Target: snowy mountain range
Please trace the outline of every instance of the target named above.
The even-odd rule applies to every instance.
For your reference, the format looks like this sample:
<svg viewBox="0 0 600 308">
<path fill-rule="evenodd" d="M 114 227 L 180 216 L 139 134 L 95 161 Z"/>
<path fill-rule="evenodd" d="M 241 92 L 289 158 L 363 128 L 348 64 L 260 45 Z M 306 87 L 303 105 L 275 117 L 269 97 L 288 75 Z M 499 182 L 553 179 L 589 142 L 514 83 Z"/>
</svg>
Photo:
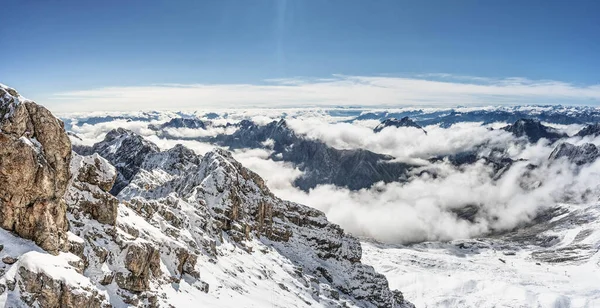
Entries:
<svg viewBox="0 0 600 308">
<path fill-rule="evenodd" d="M 596 286 L 600 275 L 600 212 L 599 110 L 589 107 L 544 106 L 389 110 L 346 109 L 167 112 L 143 112 L 127 114 L 62 115 L 61 121 L 44 108 L 24 98 L 5 85 L 0 86 L 0 258 L 0 307 L 415 307 L 524 307 L 600 307 L 600 292 Z"/>
</svg>

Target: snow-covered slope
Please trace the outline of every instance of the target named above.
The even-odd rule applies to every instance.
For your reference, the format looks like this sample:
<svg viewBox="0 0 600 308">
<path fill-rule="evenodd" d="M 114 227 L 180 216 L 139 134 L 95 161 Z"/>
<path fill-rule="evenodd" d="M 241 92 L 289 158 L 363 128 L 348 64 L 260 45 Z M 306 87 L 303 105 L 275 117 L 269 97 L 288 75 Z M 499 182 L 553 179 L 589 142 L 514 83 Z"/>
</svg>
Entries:
<svg viewBox="0 0 600 308">
<path fill-rule="evenodd" d="M 600 217 L 600 205 L 571 205 L 563 204 L 554 218 L 517 231 L 489 238 L 455 241 L 446 243 L 434 242 L 403 246 L 384 245 L 368 241 L 363 241 L 364 261 L 386 275 L 392 288 L 401 288 L 405 295 L 419 307 L 538 307 L 542 308 L 583 307 L 600 307 L 600 289 L 597 284 L 600 279 L 600 227 L 597 222 Z"/>
<path fill-rule="evenodd" d="M 361 262 L 362 252 L 360 242 L 329 221 L 322 212 L 299 204 L 282 200 L 273 195 L 259 176 L 241 165 L 225 150 L 214 150 L 200 157 L 181 145 L 160 153 L 157 146 L 130 132 L 117 130 L 97 147 L 99 153 L 83 156 L 70 152 L 71 146 L 61 123 L 42 107 L 30 102 L 25 109 L 15 110 L 15 116 L 1 126 L 0 176 L 0 221 L 4 230 L 0 230 L 0 307 L 308 307 L 411 307 L 400 292 L 390 290 L 386 278 Z M 122 186 L 117 197 L 110 194 L 116 181 Z M 20 176 L 38 172 L 22 184 Z M 23 159 L 14 153 L 28 154 L 32 160 Z M 28 168 L 19 173 L 14 171 L 16 165 Z M 36 198 L 30 205 L 27 198 Z"/>
</svg>

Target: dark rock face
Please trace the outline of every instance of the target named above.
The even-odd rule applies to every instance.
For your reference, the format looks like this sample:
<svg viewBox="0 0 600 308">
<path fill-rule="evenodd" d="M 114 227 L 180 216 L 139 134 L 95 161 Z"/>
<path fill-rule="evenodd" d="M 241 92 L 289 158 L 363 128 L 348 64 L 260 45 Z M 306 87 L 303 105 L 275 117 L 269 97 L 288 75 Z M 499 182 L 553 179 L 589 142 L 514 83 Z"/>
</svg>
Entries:
<svg viewBox="0 0 600 308">
<path fill-rule="evenodd" d="M 94 145 L 90 151 L 93 153 L 97 153 L 109 161 L 117 168 L 118 176 L 114 185 L 110 192 L 116 196 L 129 182 L 139 170 L 142 163 L 148 155 L 158 153 L 159 149 L 156 145 L 146 140 L 142 137 L 126 129 L 119 128 L 108 132 L 104 140 Z M 84 155 L 89 153 L 79 153 Z"/>
<path fill-rule="evenodd" d="M 13 231 L 22 237 L 33 240 L 44 249 L 55 254 L 67 247 L 66 234 L 68 227 L 66 216 L 66 207 L 63 198 L 70 177 L 69 166 L 71 154 L 71 143 L 64 129 L 63 123 L 52 115 L 47 109 L 24 99 L 13 89 L 0 85 L 0 227 Z"/>
<path fill-rule="evenodd" d="M 595 137 L 600 135 L 600 123 L 596 123 L 596 124 L 587 125 L 576 134 L 576 136 L 584 137 L 585 136 L 591 136 Z"/>
<path fill-rule="evenodd" d="M 205 129 L 206 127 L 204 122 L 199 119 L 191 118 L 174 118 L 169 121 L 160 125 L 154 125 L 152 124 L 147 127 L 153 130 L 159 130 L 167 128 L 180 128 L 201 129 Z"/>
<path fill-rule="evenodd" d="M 538 141 L 543 138 L 545 138 L 552 142 L 553 142 L 561 138 L 569 137 L 566 134 L 560 133 L 554 129 L 546 126 L 542 124 L 538 121 L 529 119 L 521 119 L 512 124 L 501 129 L 510 132 L 517 137 L 527 137 L 529 141 L 534 143 Z"/>
<path fill-rule="evenodd" d="M 389 127 L 412 127 L 420 129 L 426 134 L 428 133 L 423 129 L 423 128 L 408 117 L 404 117 L 399 120 L 395 118 L 390 118 L 386 119 L 379 124 L 378 126 L 374 128 L 374 132 L 377 133 L 383 130 L 384 128 Z"/>
<path fill-rule="evenodd" d="M 393 157 L 364 150 L 339 150 L 331 147 L 320 141 L 312 140 L 296 135 L 292 129 L 288 127 L 285 120 L 281 120 L 261 127 L 250 121 L 243 121 L 239 123 L 240 129 L 231 135 L 222 135 L 215 137 L 212 141 L 218 144 L 232 148 L 263 148 L 266 140 L 272 140 L 274 153 L 270 156 L 274 160 L 281 160 L 293 163 L 306 174 L 295 181 L 295 185 L 301 189 L 306 190 L 313 188 L 320 184 L 332 184 L 355 190 L 369 187 L 379 181 L 390 182 L 399 180 L 411 166 L 403 163 L 393 162 Z"/>
<path fill-rule="evenodd" d="M 552 161 L 558 159 L 562 157 L 566 157 L 570 161 L 578 165 L 582 165 L 594 162 L 600 155 L 600 151 L 594 144 L 588 143 L 578 146 L 569 143 L 563 142 L 558 145 L 552 152 L 549 157 L 549 160 Z"/>
</svg>

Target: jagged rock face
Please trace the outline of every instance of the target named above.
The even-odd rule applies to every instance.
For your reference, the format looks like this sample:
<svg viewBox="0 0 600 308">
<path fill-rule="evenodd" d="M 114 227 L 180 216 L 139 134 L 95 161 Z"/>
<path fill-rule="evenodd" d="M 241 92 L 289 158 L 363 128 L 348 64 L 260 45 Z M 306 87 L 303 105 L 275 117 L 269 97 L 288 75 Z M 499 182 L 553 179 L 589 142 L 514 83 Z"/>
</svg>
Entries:
<svg viewBox="0 0 600 308">
<path fill-rule="evenodd" d="M 556 160 L 560 158 L 565 157 L 570 161 L 578 165 L 582 165 L 591 163 L 595 161 L 600 155 L 600 151 L 594 144 L 588 143 L 578 146 L 569 143 L 563 142 L 558 145 L 552 152 L 549 157 L 549 160 L 552 161 Z"/>
<path fill-rule="evenodd" d="M 543 138 L 545 138 L 552 142 L 553 142 L 561 138 L 568 137 L 566 134 L 560 133 L 554 129 L 546 126 L 542 124 L 538 121 L 530 119 L 520 119 L 513 124 L 507 126 L 502 129 L 509 132 L 510 132 L 517 137 L 527 137 L 530 142 L 536 142 Z"/>
<path fill-rule="evenodd" d="M 14 90 L 0 85 L 0 112 L 3 112 L 0 124 L 0 227 L 15 232 L 25 238 L 34 240 L 41 248 L 53 253 L 65 248 L 67 231 L 66 208 L 63 198 L 70 177 L 69 164 L 71 153 L 71 143 L 64 129 L 63 123 L 52 115 L 47 109 L 23 98 Z"/>
<path fill-rule="evenodd" d="M 138 172 L 146 156 L 152 154 L 160 152 L 158 147 L 154 144 L 145 140 L 141 136 L 137 135 L 130 131 L 120 128 L 107 132 L 105 140 L 94 145 L 90 153 L 97 153 L 111 162 L 118 169 L 118 176 L 114 185 L 111 191 L 112 195 L 117 195 L 129 182 L 134 175 Z M 119 151 L 121 148 L 129 150 L 123 151 Z"/>
<path fill-rule="evenodd" d="M 180 128 L 201 129 L 205 129 L 206 127 L 204 122 L 199 119 L 191 118 L 174 118 L 167 122 L 160 125 L 156 125 L 152 124 L 147 127 L 153 130 L 159 130 L 169 128 Z"/>
<path fill-rule="evenodd" d="M 323 213 L 307 207 L 278 199 L 270 192 L 261 178 L 234 160 L 229 152 L 217 149 L 196 160 L 186 154 L 183 147 L 178 148 L 148 156 L 140 170 L 118 196 L 139 214 L 148 218 L 158 214 L 172 226 L 185 226 L 200 218 L 193 215 L 172 215 L 171 211 L 178 212 L 177 207 L 161 205 L 170 199 L 183 205 L 197 202 L 208 211 L 197 224 L 203 225 L 203 237 L 209 235 L 214 239 L 210 241 L 201 240 L 201 249 L 210 255 L 218 254 L 218 248 L 226 240 L 218 235 L 220 230 L 224 231 L 228 238 L 251 254 L 253 248 L 249 243 L 257 239 L 277 249 L 278 253 L 296 262 L 303 270 L 302 278 L 303 284 L 311 285 L 310 278 L 329 285 L 338 297 L 352 298 L 363 307 L 402 307 L 405 303 L 396 302 L 394 294 L 388 289 L 386 279 L 367 266 L 360 263 L 361 253 L 360 242 L 345 234 L 341 228 L 328 222 Z M 186 265 L 184 253 L 176 252 L 179 259 L 178 272 L 189 273 L 193 266 Z M 185 173 L 171 166 L 186 166 Z"/>
<path fill-rule="evenodd" d="M 373 128 L 375 133 L 382 131 L 384 128 L 389 127 L 412 127 L 420 129 L 426 134 L 428 133 L 423 129 L 423 128 L 408 117 L 404 117 L 399 120 L 395 118 L 392 118 L 386 119 L 380 123 L 377 127 Z"/>
<path fill-rule="evenodd" d="M 600 123 L 595 123 L 597 124 L 588 125 L 586 126 L 577 133 L 576 136 L 584 137 L 585 136 L 591 136 L 595 137 L 600 135 Z"/>
</svg>

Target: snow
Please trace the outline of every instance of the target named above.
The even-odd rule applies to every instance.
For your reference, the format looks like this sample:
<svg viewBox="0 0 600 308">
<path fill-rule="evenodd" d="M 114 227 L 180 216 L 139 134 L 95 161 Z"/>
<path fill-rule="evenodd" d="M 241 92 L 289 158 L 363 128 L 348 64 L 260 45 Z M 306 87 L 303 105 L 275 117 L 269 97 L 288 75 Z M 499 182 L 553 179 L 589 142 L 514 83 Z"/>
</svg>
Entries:
<svg viewBox="0 0 600 308">
<path fill-rule="evenodd" d="M 410 299 L 417 307 L 512 307 L 569 308 L 600 307 L 600 289 L 598 285 L 600 278 L 600 228 L 596 221 L 581 225 L 566 225 L 567 229 L 559 228 L 543 233 L 549 235 L 558 235 L 561 240 L 558 244 L 546 249 L 538 247 L 517 247 L 514 256 L 511 250 L 504 248 L 502 240 L 496 239 L 471 240 L 484 249 L 461 249 L 456 246 L 469 241 L 464 241 L 425 243 L 406 246 L 383 245 L 366 240 L 362 242 L 364 262 L 374 266 L 377 271 L 386 275 L 390 283 L 390 287 L 402 290 L 406 298 Z M 532 252 L 541 250 L 551 251 L 574 244 L 589 244 L 592 256 L 583 261 L 545 262 L 532 258 Z M 594 205 L 582 210 L 589 214 L 596 215 L 600 210 L 600 205 Z M 579 241 L 576 236 L 583 230 L 592 230 L 592 234 Z M 589 252 L 579 251 L 584 254 Z"/>
<path fill-rule="evenodd" d="M 61 253 L 55 256 L 44 251 L 32 242 L 15 236 L 7 231 L 0 229 L 0 243 L 5 246 L 0 253 L 0 259 L 9 256 L 17 259 L 17 262 L 11 265 L 1 264 L 5 267 L 8 267 L 5 273 L 2 268 L 0 271 L 4 273 L 0 279 L 0 285 L 6 285 L 10 281 L 17 281 L 21 278 L 18 273 L 19 268 L 23 268 L 35 273 L 43 273 L 55 280 L 61 281 L 70 286 L 74 287 L 74 292 L 87 292 L 86 290 L 95 290 L 99 291 L 90 280 L 89 278 L 82 275 L 77 272 L 70 262 L 77 262 L 82 259 L 70 253 Z M 0 307 L 14 307 L 19 302 L 18 293 L 11 295 L 10 292 L 5 292 L 0 295 Z M 74 238 L 73 234 L 68 237 Z M 107 294 L 100 291 L 100 294 Z"/>
</svg>

